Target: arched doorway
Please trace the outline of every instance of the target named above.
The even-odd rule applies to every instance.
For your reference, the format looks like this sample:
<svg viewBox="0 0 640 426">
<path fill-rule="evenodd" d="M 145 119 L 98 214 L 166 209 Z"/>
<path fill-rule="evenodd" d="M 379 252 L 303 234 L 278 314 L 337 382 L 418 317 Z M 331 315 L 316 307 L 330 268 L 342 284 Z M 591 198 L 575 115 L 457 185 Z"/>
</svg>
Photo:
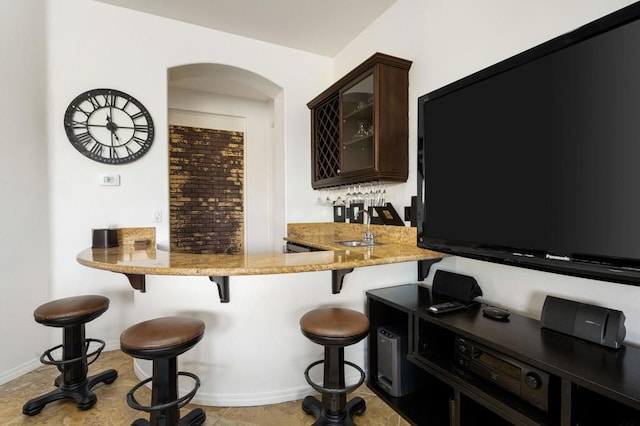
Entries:
<svg viewBox="0 0 640 426">
<path fill-rule="evenodd" d="M 282 88 L 258 74 L 232 66 L 217 64 L 190 64 L 168 69 L 168 115 L 170 142 L 170 192 L 169 196 L 170 240 L 173 249 L 181 238 L 188 242 L 210 243 L 219 240 L 222 247 L 208 248 L 209 252 L 231 253 L 241 251 L 248 254 L 280 251 L 286 230 L 284 211 L 284 153 Z M 217 153 L 211 151 L 183 153 L 176 155 L 188 158 L 178 167 L 172 157 L 172 143 L 190 138 L 195 134 L 202 139 L 182 145 L 177 151 L 207 144 L 208 148 L 217 149 Z M 242 242 L 234 248 L 229 245 L 235 238 L 227 235 L 232 226 Z M 194 168 L 207 169 L 204 177 L 194 184 Z M 191 189 L 205 186 L 201 194 L 188 192 L 182 183 L 188 181 Z M 214 162 L 196 164 L 195 159 L 203 156 Z"/>
</svg>

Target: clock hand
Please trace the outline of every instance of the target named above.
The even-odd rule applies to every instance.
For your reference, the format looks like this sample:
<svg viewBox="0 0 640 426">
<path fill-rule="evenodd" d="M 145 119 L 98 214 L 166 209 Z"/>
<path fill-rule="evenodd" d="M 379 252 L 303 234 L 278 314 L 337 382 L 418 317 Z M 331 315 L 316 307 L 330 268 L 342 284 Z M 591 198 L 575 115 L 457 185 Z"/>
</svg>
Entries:
<svg viewBox="0 0 640 426">
<path fill-rule="evenodd" d="M 110 131 L 113 137 L 119 142 L 120 142 L 120 140 L 116 132 L 117 128 L 117 125 L 112 121 L 110 116 L 108 115 L 110 114 L 106 114 L 106 118 L 107 122 L 106 128 Z"/>
</svg>

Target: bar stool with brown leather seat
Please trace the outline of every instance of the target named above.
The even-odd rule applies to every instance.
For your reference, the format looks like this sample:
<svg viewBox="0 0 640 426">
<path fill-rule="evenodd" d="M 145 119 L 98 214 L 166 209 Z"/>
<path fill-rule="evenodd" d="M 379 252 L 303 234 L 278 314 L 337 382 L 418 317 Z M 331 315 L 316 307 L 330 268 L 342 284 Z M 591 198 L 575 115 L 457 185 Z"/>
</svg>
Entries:
<svg viewBox="0 0 640 426">
<path fill-rule="evenodd" d="M 117 372 L 112 369 L 87 378 L 88 366 L 96 360 L 105 346 L 105 342 L 98 339 L 85 338 L 85 323 L 89 322 L 103 314 L 109 308 L 109 299 L 103 296 L 95 295 L 85 295 L 54 300 L 39 306 L 34 312 L 35 321 L 46 326 L 55 327 L 61 327 L 63 332 L 63 343 L 44 352 L 40 359 L 43 364 L 55 365 L 61 373 L 55 380 L 54 384 L 57 388 L 50 392 L 27 402 L 23 407 L 23 413 L 30 416 L 38 414 L 48 403 L 58 400 L 68 398 L 75 400 L 78 408 L 85 410 L 90 408 L 96 403 L 97 399 L 91 389 L 100 382 L 111 384 L 117 377 Z M 56 360 L 52 353 L 61 349 L 62 353 L 61 358 Z M 94 344 L 95 349 L 89 353 L 90 344 Z"/>
<path fill-rule="evenodd" d="M 136 420 L 133 424 L 137 426 L 148 425 L 154 426 L 165 425 L 202 425 L 207 417 L 201 408 L 193 409 L 187 416 L 180 418 L 180 409 L 194 397 L 200 385 L 200 380 L 195 374 L 177 371 L 177 356 L 189 350 L 202 339 L 205 328 L 204 322 L 198 319 L 181 316 L 169 316 L 141 322 L 128 328 L 121 334 L 120 341 L 122 351 L 134 357 L 153 361 L 153 370 L 152 377 L 142 381 L 132 388 L 127 394 L 127 403 L 132 408 L 150 413 L 150 421 L 143 419 Z M 151 406 L 142 406 L 136 399 L 134 394 L 140 387 L 152 381 Z M 194 380 L 195 384 L 192 390 L 180 398 L 178 396 L 178 376 L 187 376 Z"/>
<path fill-rule="evenodd" d="M 365 374 L 363 370 L 354 363 L 344 360 L 344 347 L 357 343 L 367 336 L 369 328 L 368 318 L 363 314 L 353 310 L 342 308 L 321 308 L 310 311 L 301 317 L 300 324 L 302 334 L 315 343 L 323 345 L 325 349 L 324 360 L 320 360 L 310 364 L 304 372 L 305 378 L 310 385 L 322 395 L 322 402 L 311 396 L 305 397 L 302 403 L 302 407 L 305 412 L 316 417 L 315 425 L 341 425 L 350 426 L 354 424 L 352 417 L 363 413 L 366 409 L 365 401 L 359 397 L 354 398 L 347 403 L 346 395 L 354 391 L 364 382 Z M 324 362 L 324 371 L 323 386 L 319 386 L 310 379 L 309 372 L 313 367 Z M 356 384 L 345 386 L 345 377 L 344 368 L 345 364 L 355 368 L 360 374 L 360 378 Z"/>
</svg>

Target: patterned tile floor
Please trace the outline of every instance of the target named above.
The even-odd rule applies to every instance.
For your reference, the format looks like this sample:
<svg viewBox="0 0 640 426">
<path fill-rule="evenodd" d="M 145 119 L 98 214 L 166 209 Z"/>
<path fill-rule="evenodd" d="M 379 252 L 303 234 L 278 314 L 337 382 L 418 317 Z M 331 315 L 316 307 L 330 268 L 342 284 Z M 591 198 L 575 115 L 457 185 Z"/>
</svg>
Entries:
<svg viewBox="0 0 640 426">
<path fill-rule="evenodd" d="M 52 384 L 58 373 L 54 366 L 43 366 L 12 381 L 0 386 L 0 422 L 3 426 L 11 425 L 128 425 L 141 416 L 148 418 L 145 414 L 132 409 L 126 404 L 125 395 L 138 381 L 132 370 L 132 359 L 120 351 L 103 352 L 96 362 L 90 366 L 89 375 L 111 368 L 116 369 L 119 374 L 118 379 L 110 385 L 99 384 L 93 389 L 98 399 L 97 403 L 92 409 L 84 411 L 77 409 L 73 401 L 63 400 L 48 404 L 40 414 L 30 417 L 22 414 L 22 406 L 28 400 L 53 389 Z M 312 425 L 314 418 L 303 413 L 300 406 L 301 400 L 277 404 L 254 407 L 203 407 L 207 417 L 205 425 L 230 426 L 243 426 L 270 425 L 277 426 Z M 349 397 L 360 396 L 367 402 L 367 409 L 363 415 L 355 418 L 357 426 L 404 426 L 408 424 L 364 385 Z M 148 400 L 150 392 L 144 387 L 136 395 L 143 404 Z M 181 410 L 183 416 L 197 405 L 188 405 Z"/>
</svg>

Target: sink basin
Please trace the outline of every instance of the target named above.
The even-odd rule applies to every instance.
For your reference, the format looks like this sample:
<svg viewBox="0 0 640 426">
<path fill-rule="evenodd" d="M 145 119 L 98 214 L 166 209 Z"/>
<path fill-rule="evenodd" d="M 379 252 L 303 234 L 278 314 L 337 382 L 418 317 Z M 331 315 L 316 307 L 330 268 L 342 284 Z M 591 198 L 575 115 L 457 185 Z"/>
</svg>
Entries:
<svg viewBox="0 0 640 426">
<path fill-rule="evenodd" d="M 358 247 L 371 246 L 380 245 L 380 243 L 373 243 L 365 241 L 359 240 L 353 240 L 349 241 L 338 241 L 335 243 L 349 247 Z"/>
</svg>

